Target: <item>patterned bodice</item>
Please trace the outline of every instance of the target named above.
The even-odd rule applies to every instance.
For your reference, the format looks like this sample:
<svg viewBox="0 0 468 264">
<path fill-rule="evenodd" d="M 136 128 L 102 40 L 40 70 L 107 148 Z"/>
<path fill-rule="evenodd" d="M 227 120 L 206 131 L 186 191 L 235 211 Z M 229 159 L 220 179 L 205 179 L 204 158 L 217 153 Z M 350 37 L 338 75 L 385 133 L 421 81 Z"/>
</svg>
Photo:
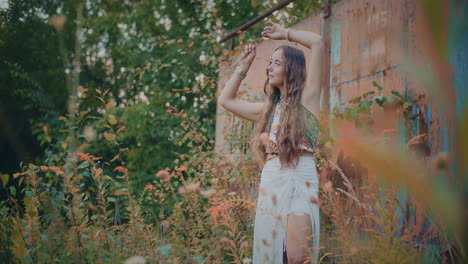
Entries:
<svg viewBox="0 0 468 264">
<path fill-rule="evenodd" d="M 317 118 L 306 108 L 301 104 L 300 105 L 301 110 L 305 124 L 305 129 L 301 144 L 301 149 L 314 153 L 319 135 L 320 136 L 319 122 Z M 283 106 L 283 99 L 281 94 L 277 100 L 275 108 L 272 112 L 267 128 L 269 132 L 270 145 L 267 149 L 267 153 L 278 153 L 277 144 L 277 139 L 279 135 L 280 122 L 281 110 Z"/>
</svg>

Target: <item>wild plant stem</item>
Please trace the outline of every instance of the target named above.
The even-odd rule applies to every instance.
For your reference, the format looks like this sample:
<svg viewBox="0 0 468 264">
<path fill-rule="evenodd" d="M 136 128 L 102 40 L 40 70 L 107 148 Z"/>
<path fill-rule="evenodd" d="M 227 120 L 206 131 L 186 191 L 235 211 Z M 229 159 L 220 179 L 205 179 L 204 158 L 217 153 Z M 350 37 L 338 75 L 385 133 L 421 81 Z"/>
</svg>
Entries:
<svg viewBox="0 0 468 264">
<path fill-rule="evenodd" d="M 79 247 L 79 251 L 80 257 L 86 262 L 84 263 L 88 263 L 88 262 L 82 251 L 83 251 L 83 245 L 81 239 L 81 235 L 77 227 L 78 227 L 76 218 L 75 213 L 73 209 L 74 205 L 73 201 L 73 197 L 72 199 L 70 209 L 71 211 L 73 223 L 73 226 L 75 230 L 76 238 L 77 236 L 77 242 Z"/>
<path fill-rule="evenodd" d="M 17 224 L 19 232 L 20 232 L 21 237 L 26 249 L 28 248 L 28 245 L 24 238 L 24 235 L 20 223 L 19 225 L 19 221 L 16 219 L 14 222 Z M 35 255 L 34 257 L 28 249 L 28 254 L 29 254 L 34 263 L 38 263 L 37 258 L 36 260 Z M 18 205 L 15 201 L 15 206 L 17 213 L 18 216 L 19 214 L 19 212 Z"/>
</svg>

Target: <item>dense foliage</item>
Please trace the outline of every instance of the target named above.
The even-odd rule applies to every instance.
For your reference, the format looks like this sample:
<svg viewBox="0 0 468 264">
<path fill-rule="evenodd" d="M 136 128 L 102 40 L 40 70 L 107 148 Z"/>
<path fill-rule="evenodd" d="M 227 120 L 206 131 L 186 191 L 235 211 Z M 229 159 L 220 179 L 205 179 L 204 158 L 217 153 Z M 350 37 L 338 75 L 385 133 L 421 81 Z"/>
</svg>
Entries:
<svg viewBox="0 0 468 264">
<path fill-rule="evenodd" d="M 202 130 L 210 145 L 214 142 L 215 96 L 219 57 L 230 48 L 227 42 L 220 44 L 216 41 L 225 34 L 274 5 L 276 1 L 224 1 L 125 1 L 121 2 L 111 1 L 10 1 L 7 8 L 1 10 L 2 24 L 0 51 L 1 56 L 0 69 L 3 85 L 1 100 L 2 133 L 3 159 L 0 167 L 3 173 L 12 173 L 19 169 L 19 161 L 38 162 L 43 156 L 45 146 L 60 141 L 60 134 L 51 135 L 53 142 L 40 144 L 36 138 L 44 126 L 54 126 L 58 117 L 68 112 L 67 103 L 69 96 L 78 95 L 77 86 L 88 89 L 88 97 L 80 103 L 78 111 L 83 113 L 83 121 L 76 130 L 79 134 L 86 125 L 96 126 L 93 117 L 100 116 L 96 89 L 107 92 L 103 98 L 105 102 L 114 101 L 120 110 L 113 113 L 117 120 L 125 122 L 127 132 L 121 144 L 134 147 L 124 154 L 132 176 L 138 182 L 145 182 L 157 168 L 173 166 L 177 153 L 184 153 L 191 147 L 178 140 L 186 132 L 178 120 L 167 118 L 165 112 L 172 107 L 183 110 L 195 122 L 192 128 Z M 288 7 L 276 15 L 289 23 L 293 23 L 317 10 L 321 5 L 313 1 L 301 1 L 298 11 Z M 100 140 L 91 146 L 92 150 L 107 158 L 111 155 L 106 145 Z M 261 25 L 256 25 L 247 32 L 247 36 L 257 36 Z"/>
</svg>

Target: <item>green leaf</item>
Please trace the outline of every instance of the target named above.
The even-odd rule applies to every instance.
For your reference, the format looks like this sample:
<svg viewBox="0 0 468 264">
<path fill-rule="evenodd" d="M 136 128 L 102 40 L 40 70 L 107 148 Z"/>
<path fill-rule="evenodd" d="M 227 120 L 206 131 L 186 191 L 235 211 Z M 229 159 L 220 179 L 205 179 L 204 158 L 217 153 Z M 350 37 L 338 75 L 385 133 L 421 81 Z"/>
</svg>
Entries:
<svg viewBox="0 0 468 264">
<path fill-rule="evenodd" d="M 357 120 L 358 118 L 358 110 L 355 108 L 349 108 L 348 107 L 347 112 L 346 118 L 349 120 Z"/>
<path fill-rule="evenodd" d="M 201 255 L 193 257 L 193 261 L 194 259 L 197 263 L 201 264 L 205 262 L 205 258 Z"/>
<path fill-rule="evenodd" d="M 168 244 L 161 246 L 157 248 L 158 250 L 158 252 L 167 257 L 170 257 L 172 245 Z"/>
<path fill-rule="evenodd" d="M 390 99 L 386 96 L 379 96 L 375 98 L 375 102 L 381 107 L 383 107 L 384 103 L 388 102 L 389 100 Z"/>
<path fill-rule="evenodd" d="M 362 98 L 362 96 L 359 96 L 357 97 L 350 100 L 349 99 L 349 103 L 356 104 L 360 102 Z"/>
<path fill-rule="evenodd" d="M 81 169 L 89 167 L 91 164 L 88 162 L 85 162 L 81 163 L 78 167 L 78 169 Z"/>
<path fill-rule="evenodd" d="M 412 106 L 412 103 L 410 102 L 405 102 L 403 105 L 404 109 L 406 110 Z"/>
<path fill-rule="evenodd" d="M 374 81 L 373 82 L 373 86 L 378 88 L 379 91 L 382 91 L 383 89 L 383 87 L 379 85 Z"/>
<path fill-rule="evenodd" d="M 363 101 L 359 103 L 358 107 L 359 107 L 357 111 L 359 113 L 370 113 L 370 107 L 372 106 L 373 102 L 371 101 Z"/>
<path fill-rule="evenodd" d="M 14 186 L 10 186 L 10 189 L 9 187 L 11 195 L 14 196 L 16 195 L 16 188 Z"/>
<path fill-rule="evenodd" d="M 109 243 L 105 243 L 103 246 L 103 248 L 107 251 L 109 251 L 111 247 Z"/>
<path fill-rule="evenodd" d="M 396 96 L 402 99 L 403 100 L 405 100 L 403 96 L 397 91 L 396 90 L 392 90 L 391 93 Z"/>
<path fill-rule="evenodd" d="M 3 174 L 2 173 L 1 178 L 3 185 L 4 189 L 8 183 L 9 179 L 9 175 L 7 174 Z"/>
</svg>

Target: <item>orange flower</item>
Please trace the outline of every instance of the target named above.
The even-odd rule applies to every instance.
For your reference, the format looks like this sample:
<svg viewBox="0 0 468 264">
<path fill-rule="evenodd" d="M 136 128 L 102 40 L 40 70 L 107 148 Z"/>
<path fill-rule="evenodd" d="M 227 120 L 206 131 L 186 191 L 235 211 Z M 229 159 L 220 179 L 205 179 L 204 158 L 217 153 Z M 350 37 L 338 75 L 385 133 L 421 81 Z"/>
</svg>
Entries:
<svg viewBox="0 0 468 264">
<path fill-rule="evenodd" d="M 262 239 L 262 243 L 266 246 L 270 246 L 271 245 L 266 239 Z"/>
<path fill-rule="evenodd" d="M 170 180 L 171 176 L 168 171 L 164 170 L 161 170 L 156 173 L 156 177 L 161 178 L 162 180 L 162 182 L 168 182 Z"/>
<path fill-rule="evenodd" d="M 80 152 L 77 152 L 76 155 L 79 156 L 79 160 L 83 160 L 89 162 L 92 160 L 98 160 L 103 158 L 101 157 L 96 157 L 92 155 L 91 155 L 88 153 L 85 154 Z"/>
<path fill-rule="evenodd" d="M 311 183 L 310 182 L 309 180 L 305 180 L 305 184 L 307 188 L 309 188 Z"/>
<path fill-rule="evenodd" d="M 277 234 L 277 233 L 276 229 L 272 229 L 272 237 L 275 238 Z"/>
<path fill-rule="evenodd" d="M 350 254 L 353 255 L 354 255 L 359 252 L 359 250 L 356 246 L 352 246 L 350 249 Z"/>
<path fill-rule="evenodd" d="M 241 243 L 240 248 L 242 249 L 243 248 L 247 248 L 249 245 L 247 241 L 245 241 Z"/>
<path fill-rule="evenodd" d="M 103 171 L 102 168 L 98 168 L 95 173 L 95 176 L 93 177 L 97 177 L 96 178 L 100 176 L 98 175 L 101 175 Z"/>
<path fill-rule="evenodd" d="M 122 166 L 120 166 L 116 167 L 113 171 L 119 171 L 117 172 L 127 173 L 128 171 L 128 169 L 127 169 Z"/>
<path fill-rule="evenodd" d="M 236 162 L 236 158 L 232 155 L 228 154 L 226 156 L 226 160 L 227 160 L 232 164 Z"/>
<path fill-rule="evenodd" d="M 226 237 L 221 237 L 223 238 L 220 238 L 219 242 L 222 244 L 227 245 L 229 245 L 231 241 L 231 240 Z"/>
<path fill-rule="evenodd" d="M 178 192 L 183 195 L 189 192 L 196 191 L 199 189 L 200 183 L 201 182 L 193 183 L 193 182 L 178 188 Z"/>
<path fill-rule="evenodd" d="M 145 192 L 146 190 L 153 191 L 154 190 L 154 186 L 152 184 L 148 183 L 144 188 Z"/>
<path fill-rule="evenodd" d="M 117 129 L 116 134 L 117 134 L 122 131 L 126 129 L 127 128 L 123 125 L 119 125 L 118 127 L 118 131 Z"/>
<path fill-rule="evenodd" d="M 319 202 L 318 198 L 314 196 L 310 196 L 309 202 L 310 200 L 310 202 L 318 205 L 319 203 Z"/>
<path fill-rule="evenodd" d="M 161 226 L 162 226 L 164 231 L 167 230 L 170 224 L 168 220 L 164 220 L 161 222 Z"/>
<path fill-rule="evenodd" d="M 275 205 L 276 207 L 277 201 L 276 194 L 273 194 L 271 198 L 272 199 L 273 205 Z"/>
<path fill-rule="evenodd" d="M 110 102 L 106 104 L 106 110 L 109 110 L 116 106 L 116 105 L 115 101 L 110 101 Z"/>
<path fill-rule="evenodd" d="M 215 189 L 211 188 L 212 189 L 209 189 L 201 191 L 200 192 L 201 195 L 208 198 L 215 194 L 216 193 Z"/>
<path fill-rule="evenodd" d="M 188 167 L 185 165 L 181 166 L 181 167 L 176 169 L 176 171 L 187 171 Z"/>
<path fill-rule="evenodd" d="M 80 160 L 89 161 L 91 160 L 90 154 L 88 153 L 86 154 L 79 152 L 75 154 L 77 155 L 77 157 L 78 155 Z"/>
<path fill-rule="evenodd" d="M 89 90 L 87 89 L 80 85 L 81 86 L 78 86 L 77 90 L 78 88 L 78 92 L 83 93 L 84 93 Z"/>
<path fill-rule="evenodd" d="M 328 193 L 332 193 L 333 191 L 332 183 L 329 181 L 327 182 L 323 185 L 323 189 Z"/>
<path fill-rule="evenodd" d="M 281 215 L 277 215 L 273 217 L 278 221 L 281 221 L 282 218 Z"/>
<path fill-rule="evenodd" d="M 53 171 L 57 174 L 59 175 L 63 175 L 64 173 L 60 168 L 55 166 L 52 166 L 48 168 Z"/>
<path fill-rule="evenodd" d="M 219 180 L 219 178 L 214 178 L 209 181 L 213 184 L 217 184 Z"/>
<path fill-rule="evenodd" d="M 186 194 L 187 192 L 187 191 L 183 186 L 178 188 L 178 193 L 182 195 Z"/>
<path fill-rule="evenodd" d="M 13 174 L 13 179 L 14 179 L 20 176 L 24 175 L 28 173 L 28 171 L 26 171 L 22 173 L 17 173 Z"/>
<path fill-rule="evenodd" d="M 195 191 L 199 189 L 200 183 L 201 182 L 196 182 L 198 183 L 190 183 L 185 186 L 185 189 L 190 192 L 191 191 Z"/>
</svg>

